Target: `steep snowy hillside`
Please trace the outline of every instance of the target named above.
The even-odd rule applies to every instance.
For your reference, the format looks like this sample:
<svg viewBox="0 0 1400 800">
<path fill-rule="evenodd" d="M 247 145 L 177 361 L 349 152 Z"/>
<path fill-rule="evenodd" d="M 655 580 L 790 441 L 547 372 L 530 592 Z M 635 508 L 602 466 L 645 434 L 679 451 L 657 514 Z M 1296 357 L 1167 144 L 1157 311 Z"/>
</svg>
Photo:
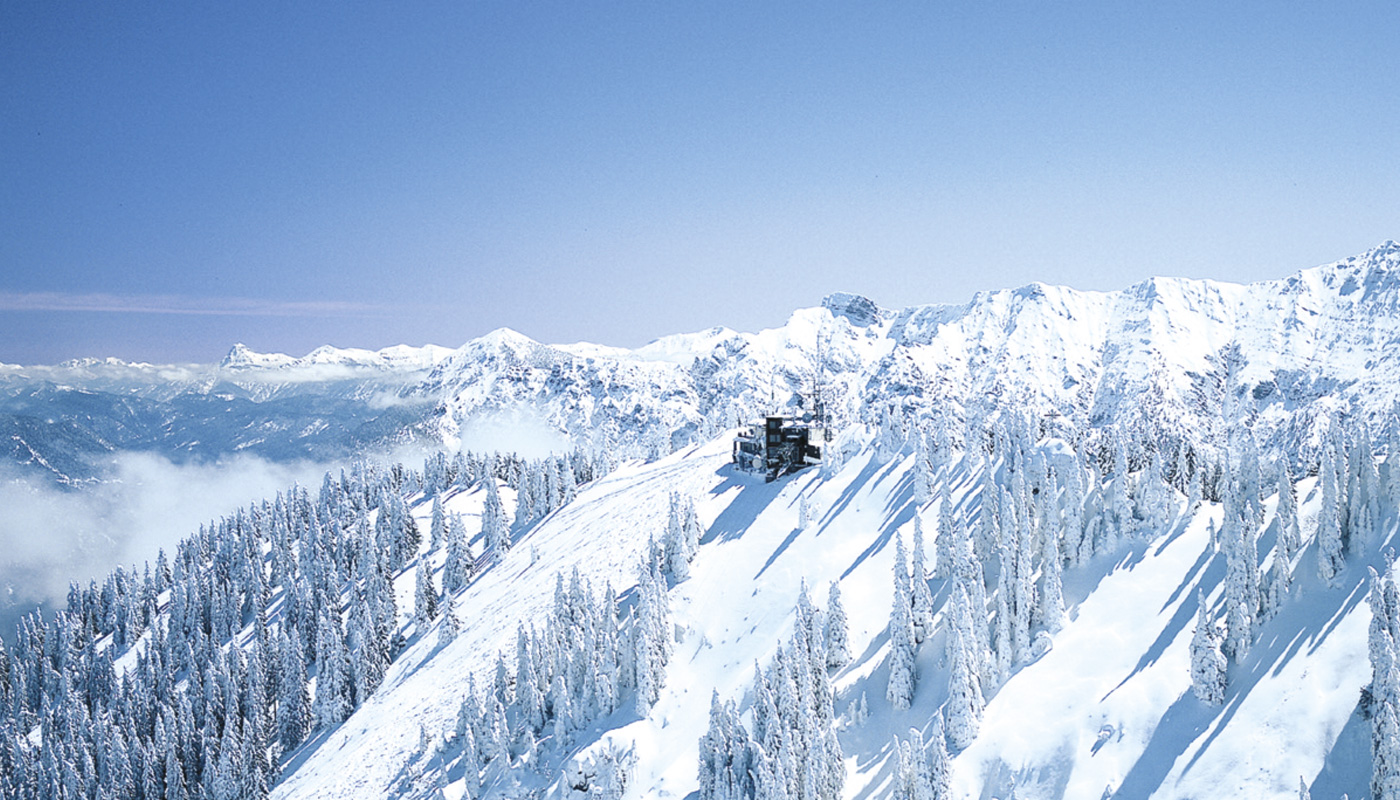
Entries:
<svg viewBox="0 0 1400 800">
<path fill-rule="evenodd" d="M 712 690 L 747 707 L 754 664 L 766 664 L 793 631 L 795 606 L 804 582 L 822 607 L 829 582 L 838 580 L 849 619 L 851 663 L 831 676 L 847 773 L 844 797 L 892 797 L 897 760 L 890 743 L 916 728 L 929 735 L 934 715 L 949 700 L 945 634 L 949 583 L 931 580 L 938 631 L 917 648 L 917 683 L 910 709 L 898 712 L 886 700 L 894 538 L 910 542 L 917 513 L 932 530 L 939 503 L 920 506 L 914 495 L 914 457 L 878 464 L 868 451 L 828 478 L 815 469 L 769 485 L 729 469 L 724 441 L 609 475 L 521 538 L 508 554 L 453 601 L 467 632 L 443 648 L 434 633 L 416 641 L 392 667 L 380 691 L 346 722 L 294 755 L 292 773 L 273 790 L 276 797 L 462 796 L 466 783 L 455 776 L 452 732 L 472 674 L 478 687 L 490 685 L 497 652 L 514 653 L 518 624 L 539 624 L 554 601 L 555 575 L 577 573 L 595 586 L 631 587 L 648 538 L 663 534 L 670 491 L 696 496 L 707 531 L 687 578 L 669 592 L 677 642 L 659 699 L 643 719 L 620 711 L 574 733 L 562 751 L 546 736 L 539 765 L 523 761 L 512 778 L 486 787 L 484 796 L 568 796 L 564 758 L 582 762 L 611 741 L 633 749 L 637 764 L 626 797 L 687 797 L 696 790 L 697 743 L 709 722 Z M 1233 674 L 1223 707 L 1202 703 L 1192 694 L 1189 650 L 1199 593 L 1214 611 L 1225 603 L 1225 558 L 1210 541 L 1222 511 L 1211 504 L 1192 517 L 1178 497 L 1167 525 L 1064 571 L 1067 620 L 1045 653 L 1017 666 L 987 704 L 978 737 L 951 762 L 953 797 L 1046 797 L 1295 797 L 1301 776 L 1318 797 L 1365 797 L 1371 756 L 1356 704 L 1369 679 L 1365 563 L 1385 570 L 1378 542 L 1331 586 L 1316 578 L 1312 545 L 1297 556 L 1295 595 L 1257 632 L 1257 644 Z M 953 515 L 976 520 L 981 480 L 957 467 L 951 471 Z M 1313 481 L 1298 485 L 1304 529 L 1310 533 L 1319 498 Z M 480 507 L 476 495 L 458 495 L 449 505 L 471 514 Z M 813 521 L 799 527 L 799 505 L 808 503 Z M 1395 521 L 1388 513 L 1384 528 L 1387 542 Z"/>
</svg>

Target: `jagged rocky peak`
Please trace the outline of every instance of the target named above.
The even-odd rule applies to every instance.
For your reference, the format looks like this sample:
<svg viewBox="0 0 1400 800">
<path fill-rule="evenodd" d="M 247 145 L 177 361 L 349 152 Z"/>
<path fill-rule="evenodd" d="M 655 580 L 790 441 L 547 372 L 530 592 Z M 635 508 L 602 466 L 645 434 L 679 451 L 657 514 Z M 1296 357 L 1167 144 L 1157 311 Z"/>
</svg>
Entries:
<svg viewBox="0 0 1400 800">
<path fill-rule="evenodd" d="M 866 327 L 877 323 L 884 317 L 891 314 L 868 298 L 857 294 L 845 292 L 836 292 L 825 296 L 821 305 L 835 316 L 843 316 L 857 326 Z"/>
<path fill-rule="evenodd" d="M 223 369 L 244 369 L 275 366 L 284 366 L 291 363 L 295 359 L 283 354 L 265 354 L 256 352 L 242 342 L 234 344 L 219 366 Z"/>
</svg>

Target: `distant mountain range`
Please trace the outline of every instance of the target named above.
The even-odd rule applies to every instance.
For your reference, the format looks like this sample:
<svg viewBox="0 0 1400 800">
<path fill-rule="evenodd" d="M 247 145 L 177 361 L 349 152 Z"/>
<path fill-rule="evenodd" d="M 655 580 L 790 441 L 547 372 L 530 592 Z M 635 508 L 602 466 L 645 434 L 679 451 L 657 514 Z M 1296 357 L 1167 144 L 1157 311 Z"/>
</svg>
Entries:
<svg viewBox="0 0 1400 800">
<path fill-rule="evenodd" d="M 321 347 L 302 357 L 256 353 L 239 343 L 218 365 L 157 365 L 88 359 L 38 367 L 0 366 L 0 436 L 8 462 L 61 483 L 79 483 L 99 473 L 104 457 L 121 450 L 145 450 L 183 461 L 242 451 L 273 459 L 334 459 L 415 439 L 460 444 L 463 423 L 489 416 L 537 422 L 577 446 L 655 455 L 698 441 L 766 409 L 789 408 L 820 393 L 838 424 L 875 421 L 892 410 L 935 430 L 952 446 L 974 422 L 1010 408 L 1069 431 L 1125 426 L 1142 438 L 1220 447 L 1222 412 L 1247 417 L 1264 446 L 1306 452 L 1313 420 L 1340 413 L 1378 421 L 1400 402 L 1400 375 L 1391 354 L 1400 346 L 1400 246 L 1390 240 L 1365 253 L 1277 280 L 1245 285 L 1159 277 L 1117 292 L 1085 292 L 1039 284 L 978 294 L 965 304 L 884 309 L 862 296 L 830 294 L 819 308 L 797 310 L 783 327 L 747 334 L 723 328 L 665 337 L 633 350 L 591 344 L 547 345 L 503 328 L 456 348 L 398 346 L 375 351 Z"/>
</svg>

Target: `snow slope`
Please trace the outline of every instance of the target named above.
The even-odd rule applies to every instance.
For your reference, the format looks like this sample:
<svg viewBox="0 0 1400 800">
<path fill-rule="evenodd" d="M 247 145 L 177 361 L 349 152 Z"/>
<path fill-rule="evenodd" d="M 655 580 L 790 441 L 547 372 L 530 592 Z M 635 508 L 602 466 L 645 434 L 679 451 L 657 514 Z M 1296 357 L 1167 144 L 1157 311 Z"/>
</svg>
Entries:
<svg viewBox="0 0 1400 800">
<path fill-rule="evenodd" d="M 273 793 L 280 798 L 392 796 L 430 797 L 437 786 L 454 799 L 462 786 L 423 766 L 419 726 L 437 743 L 449 735 L 470 673 L 484 686 L 498 650 L 511 654 L 517 625 L 540 619 L 551 602 L 556 573 L 577 570 L 597 587 L 608 581 L 622 592 L 635 584 L 638 553 L 664 527 L 669 491 L 696 494 L 707 533 L 688 579 L 671 590 L 671 611 L 679 635 L 660 701 L 644 719 L 623 711 L 580 733 L 570 753 L 580 757 L 605 739 L 634 744 L 640 766 L 626 797 L 686 797 L 696 790 L 697 741 L 706 727 L 711 691 L 742 702 L 756 662 L 765 663 L 793 626 L 793 608 L 804 579 L 820 607 L 828 581 L 841 581 L 854 661 L 834 676 L 838 713 L 865 695 L 871 715 L 860 723 L 842 715 L 840 736 L 848 767 L 846 798 L 888 797 L 893 767 L 891 741 L 913 727 L 925 730 L 947 694 L 942 633 L 920 646 L 918 690 L 910 710 L 896 713 L 885 700 L 893 536 L 910 537 L 916 512 L 932 524 L 937 506 L 916 508 L 908 457 L 880 466 L 865 452 L 829 478 L 814 468 L 768 485 L 730 471 L 724 438 L 646 465 L 632 466 L 607 476 L 525 535 L 503 562 L 487 571 L 454 601 L 467 631 L 444 649 L 430 632 L 396 661 L 382 689 L 342 726 L 304 746 Z M 1037 798 L 1295 797 L 1300 776 L 1314 788 L 1314 797 L 1365 796 L 1370 767 L 1366 726 L 1355 713 L 1359 691 L 1368 681 L 1364 563 L 1382 564 L 1378 551 L 1351 563 L 1336 589 L 1316 579 L 1311 544 L 1298 557 L 1299 590 L 1280 615 L 1263 628 L 1247 661 L 1236 669 L 1224 707 L 1206 707 L 1191 694 L 1187 650 L 1195 620 L 1197 589 L 1217 607 L 1225 560 L 1212 549 L 1207 525 L 1219 520 L 1219 508 L 1207 503 L 1199 514 L 1065 573 L 1070 619 L 1047 654 L 1018 670 L 988 704 L 979 738 L 953 762 L 955 797 L 1006 797 Z M 955 506 L 965 515 L 979 503 L 980 479 L 958 467 L 950 472 Z M 1306 543 L 1317 498 L 1310 480 L 1299 485 Z M 808 530 L 798 530 L 798 500 L 804 495 L 818 512 Z M 479 507 L 479 492 L 453 497 L 447 507 L 472 514 Z M 411 603 L 412 571 L 399 580 L 401 609 Z M 931 583 L 940 609 L 948 594 L 940 580 Z M 552 774 L 532 778 L 537 789 L 558 779 Z"/>
</svg>

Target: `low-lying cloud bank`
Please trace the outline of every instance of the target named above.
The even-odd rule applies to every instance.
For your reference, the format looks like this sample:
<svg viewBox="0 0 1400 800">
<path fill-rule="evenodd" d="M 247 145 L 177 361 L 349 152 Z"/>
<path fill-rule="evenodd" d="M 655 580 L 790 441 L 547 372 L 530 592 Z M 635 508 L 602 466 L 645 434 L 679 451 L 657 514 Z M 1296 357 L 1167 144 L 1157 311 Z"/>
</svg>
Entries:
<svg viewBox="0 0 1400 800">
<path fill-rule="evenodd" d="M 251 456 L 236 456 L 214 463 L 181 465 L 152 454 L 126 453 L 118 456 L 111 480 L 79 491 L 62 491 L 7 470 L 0 470 L 0 593 L 0 637 L 11 639 L 16 621 L 38 603 L 64 605 L 70 581 L 102 580 L 115 566 L 153 562 L 162 547 L 170 554 L 178 542 L 202 525 L 298 483 L 317 489 L 328 466 L 309 462 L 275 463 Z"/>
</svg>

